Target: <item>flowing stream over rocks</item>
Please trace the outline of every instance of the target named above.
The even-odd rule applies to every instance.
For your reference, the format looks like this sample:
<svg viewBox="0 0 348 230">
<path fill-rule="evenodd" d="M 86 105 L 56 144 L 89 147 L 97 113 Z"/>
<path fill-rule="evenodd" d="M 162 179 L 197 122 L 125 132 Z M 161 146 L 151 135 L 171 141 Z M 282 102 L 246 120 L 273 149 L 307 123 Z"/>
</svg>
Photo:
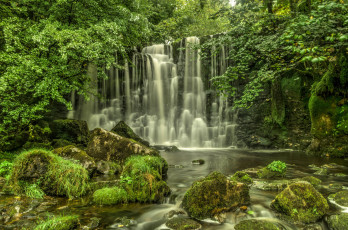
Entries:
<svg viewBox="0 0 348 230">
<path fill-rule="evenodd" d="M 0 195 L 0 210 L 11 208 L 16 213 L 14 218 L 7 224 L 5 229 L 15 229 L 19 226 L 26 226 L 26 223 L 37 221 L 38 217 L 45 218 L 47 213 L 62 214 L 79 214 L 82 227 L 90 224 L 92 218 L 99 218 L 99 229 L 134 229 L 141 230 L 168 229 L 164 225 L 167 219 L 166 217 L 170 211 L 179 209 L 183 196 L 193 182 L 208 175 L 211 171 L 219 171 L 228 176 L 239 170 L 264 166 L 275 160 L 287 162 L 288 170 L 284 179 L 290 179 L 308 176 L 315 176 L 323 181 L 318 189 L 326 198 L 329 194 L 348 188 L 348 162 L 340 159 L 325 159 L 306 156 L 303 152 L 287 151 L 255 150 L 256 151 L 233 149 L 184 149 L 179 152 L 160 152 L 170 165 L 168 173 L 168 184 L 172 192 L 164 204 L 133 204 L 110 206 L 101 206 L 93 205 L 90 201 L 90 197 L 70 200 L 66 198 L 29 199 L 24 197 L 6 196 Z M 261 218 L 278 222 L 286 229 L 305 229 L 290 223 L 279 220 L 276 213 L 270 208 L 270 204 L 278 192 L 263 190 L 257 188 L 261 181 L 256 180 L 250 191 L 251 204 L 247 209 L 253 213 L 248 214 L 239 210 L 227 213 L 223 224 L 211 221 L 200 221 L 204 229 L 224 230 L 233 229 L 235 224 L 244 219 Z M 313 164 L 320 166 L 333 163 L 328 175 L 313 175 L 318 170 L 313 166 L 307 166 Z M 127 227 L 122 225 L 119 220 L 126 217 L 131 219 L 131 226 Z M 316 229 L 328 230 L 324 221 L 319 221 Z M 202 165 L 193 165 L 192 160 L 202 159 L 206 162 Z M 329 213 L 344 212 L 337 209 L 332 205 Z M 111 179 L 101 177 L 97 179 L 101 181 Z"/>
<path fill-rule="evenodd" d="M 86 120 L 90 129 L 98 127 L 111 130 L 119 120 L 124 120 L 141 137 L 153 144 L 160 145 L 176 145 L 180 147 L 202 147 L 206 148 L 235 146 L 237 141 L 235 133 L 236 115 L 230 108 L 231 102 L 226 98 L 217 95 L 209 80 L 210 78 L 224 73 L 228 65 L 226 58 L 227 47 L 213 48 L 211 52 L 217 55 L 211 55 L 210 66 L 203 66 L 199 54 L 200 50 L 192 47 L 200 43 L 200 39 L 196 37 L 189 37 L 181 41 L 180 46 L 176 45 L 175 49 L 170 45 L 155 45 L 144 48 L 141 53 L 136 52 L 133 56 L 132 63 L 125 63 L 124 70 L 113 68 L 106 70 L 109 79 L 100 81 L 95 87 L 103 99 L 94 97 L 86 103 L 81 97 L 72 96 L 74 110 L 69 112 L 68 118 L 72 118 Z M 97 72 L 95 66 L 89 65 L 89 74 L 95 82 L 97 78 Z"/>
</svg>

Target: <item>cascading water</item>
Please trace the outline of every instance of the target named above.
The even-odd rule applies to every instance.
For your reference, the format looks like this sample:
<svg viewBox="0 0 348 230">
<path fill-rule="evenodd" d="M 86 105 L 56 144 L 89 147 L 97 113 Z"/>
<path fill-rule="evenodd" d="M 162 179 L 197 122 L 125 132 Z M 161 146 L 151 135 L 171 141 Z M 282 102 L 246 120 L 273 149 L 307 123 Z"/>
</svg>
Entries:
<svg viewBox="0 0 348 230">
<path fill-rule="evenodd" d="M 90 129 L 101 127 L 109 130 L 113 128 L 118 121 L 123 120 L 132 127 L 136 133 L 153 144 L 166 145 L 176 145 L 182 147 L 225 147 L 236 144 L 234 132 L 234 117 L 230 109 L 228 100 L 215 95 L 211 96 L 211 100 L 207 101 L 207 79 L 203 79 L 201 71 L 201 62 L 198 50 L 190 47 L 195 44 L 199 44 L 200 40 L 196 37 L 189 37 L 182 41 L 177 56 L 177 63 L 174 62 L 172 45 L 155 45 L 144 48 L 141 53 L 135 53 L 131 65 L 126 63 L 123 70 L 112 68 L 106 71 L 109 78 L 99 83 L 99 92 L 106 100 L 102 101 L 95 98 L 85 103 L 73 101 L 74 111 L 69 113 L 69 118 L 83 119 L 87 120 Z M 226 50 L 223 46 L 218 56 L 211 55 L 211 77 L 216 76 L 226 70 L 228 63 L 225 57 Z M 91 65 L 88 71 L 92 79 L 96 78 L 96 68 Z"/>
</svg>

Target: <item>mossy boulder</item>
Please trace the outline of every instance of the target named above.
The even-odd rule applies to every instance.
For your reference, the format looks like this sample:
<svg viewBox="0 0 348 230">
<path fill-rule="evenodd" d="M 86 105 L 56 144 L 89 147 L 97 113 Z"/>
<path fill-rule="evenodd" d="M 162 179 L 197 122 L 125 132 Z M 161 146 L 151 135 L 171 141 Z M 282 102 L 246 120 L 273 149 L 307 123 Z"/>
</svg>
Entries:
<svg viewBox="0 0 348 230">
<path fill-rule="evenodd" d="M 51 217 L 44 221 L 38 225 L 36 227 L 34 230 L 68 230 L 77 229 L 77 228 L 79 224 L 79 216 L 75 215 L 70 215 L 72 216 L 65 216 Z"/>
<path fill-rule="evenodd" d="M 306 181 L 313 185 L 314 187 L 319 186 L 322 182 L 321 180 L 315 177 L 311 176 L 305 176 L 307 177 L 297 178 L 299 179 L 294 179 L 294 182 L 301 181 Z"/>
<path fill-rule="evenodd" d="M 86 151 L 88 155 L 89 155 L 96 159 L 100 160 L 111 161 L 115 161 L 121 163 L 125 162 L 125 159 L 132 155 L 151 155 L 158 156 L 159 152 L 142 144 L 131 139 L 126 138 L 114 133 L 105 130 L 100 128 L 96 128 L 91 134 L 91 138 Z"/>
<path fill-rule="evenodd" d="M 109 161 L 105 161 L 101 160 L 96 163 L 96 172 L 99 174 L 111 175 L 120 174 L 122 170 L 122 169 L 121 165 L 120 165 L 115 162 Z"/>
<path fill-rule="evenodd" d="M 168 169 L 168 165 L 166 161 L 161 157 L 151 156 L 133 156 L 128 158 L 124 166 L 121 176 L 121 186 L 128 192 L 129 202 L 139 202 L 143 203 L 154 202 L 158 202 L 163 201 L 166 196 L 170 194 L 170 190 L 167 184 L 164 180 Z"/>
<path fill-rule="evenodd" d="M 181 217 L 181 216 L 179 217 L 175 217 L 171 219 L 166 222 L 166 226 L 174 230 L 192 230 L 201 229 L 202 225 L 197 222 L 193 220 L 186 217 Z"/>
<path fill-rule="evenodd" d="M 288 185 L 289 186 L 276 196 L 276 198 L 272 201 L 271 206 L 273 208 L 277 211 L 285 214 L 289 216 L 295 220 L 300 222 L 307 223 L 315 222 L 319 219 L 328 211 L 329 207 L 327 201 L 310 183 L 306 182 L 299 182 Z"/>
<path fill-rule="evenodd" d="M 332 199 L 338 204 L 342 206 L 348 207 L 348 190 L 344 190 L 342 191 L 341 191 L 335 194 L 329 196 L 331 197 L 328 198 Z"/>
<path fill-rule="evenodd" d="M 252 178 L 245 172 L 241 171 L 237 171 L 237 172 L 233 174 L 233 175 L 230 179 L 233 181 L 235 181 L 247 184 L 252 184 L 253 182 Z"/>
<path fill-rule="evenodd" d="M 333 215 L 327 218 L 326 221 L 328 225 L 330 230 L 347 230 L 348 228 L 348 213 L 344 213 L 337 215 Z"/>
<path fill-rule="evenodd" d="M 148 147 L 149 147 L 149 142 L 146 141 L 141 138 L 136 134 L 134 132 L 124 121 L 121 121 L 110 131 L 117 134 L 123 137 L 124 137 L 135 140 L 136 141 L 143 144 L 144 145 Z"/>
<path fill-rule="evenodd" d="M 88 142 L 89 138 L 89 131 L 88 126 L 86 121 L 78 120 L 66 119 L 63 119 L 59 120 L 55 120 L 49 124 L 52 131 L 52 139 L 61 139 L 80 145 L 86 146 Z"/>
<path fill-rule="evenodd" d="M 244 220 L 238 223 L 234 228 L 236 230 L 285 230 L 285 228 L 278 223 L 269 221 L 270 220 L 254 219 L 247 219 L 249 220 Z"/>
<path fill-rule="evenodd" d="M 84 151 L 75 146 L 71 145 L 69 145 L 67 146 L 55 149 L 52 152 L 56 154 L 61 157 L 71 159 L 78 161 L 81 165 L 91 173 L 96 170 L 96 164 L 93 158 L 91 157 Z"/>
<path fill-rule="evenodd" d="M 218 172 L 213 172 L 206 177 L 193 183 L 189 190 L 185 194 L 182 202 L 182 206 L 187 212 L 191 217 L 199 219 L 209 218 L 213 218 L 214 216 L 227 211 L 234 210 L 243 205 L 247 205 L 250 201 L 249 192 L 249 187 L 245 184 L 239 183 L 232 181 L 228 180 L 222 173 Z"/>
<path fill-rule="evenodd" d="M 15 192 L 21 194 L 26 193 L 26 189 L 32 184 L 35 184 L 47 194 L 51 195 L 73 197 L 79 197 L 87 193 L 89 186 L 89 178 L 87 170 L 80 165 L 64 159 L 56 155 L 49 151 L 41 149 L 34 149 L 22 153 L 17 157 L 13 164 L 12 170 L 10 175 L 9 182 Z"/>
<path fill-rule="evenodd" d="M 257 172 L 259 178 L 266 179 L 268 179 L 280 177 L 284 177 L 286 172 L 287 168 L 285 163 L 280 161 L 274 161 L 271 163 Z"/>
<path fill-rule="evenodd" d="M 95 204 L 106 205 L 114 205 L 123 203 L 127 203 L 129 199 L 128 196 L 127 192 L 122 188 L 120 187 L 112 187 L 108 188 L 104 188 L 96 190 L 93 194 L 93 202 L 97 203 Z"/>
</svg>

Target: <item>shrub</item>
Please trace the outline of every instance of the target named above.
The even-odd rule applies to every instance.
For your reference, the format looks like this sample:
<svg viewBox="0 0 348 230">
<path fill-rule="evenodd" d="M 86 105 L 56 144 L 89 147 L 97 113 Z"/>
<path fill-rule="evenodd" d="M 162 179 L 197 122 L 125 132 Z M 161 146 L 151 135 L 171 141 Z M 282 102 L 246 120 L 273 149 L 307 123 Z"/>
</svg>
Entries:
<svg viewBox="0 0 348 230">
<path fill-rule="evenodd" d="M 282 174 L 285 173 L 285 172 L 287 168 L 286 163 L 285 163 L 281 161 L 273 161 L 273 162 L 268 165 L 267 164 L 267 169 L 269 169 L 269 170 L 274 172 L 278 172 Z"/>
</svg>

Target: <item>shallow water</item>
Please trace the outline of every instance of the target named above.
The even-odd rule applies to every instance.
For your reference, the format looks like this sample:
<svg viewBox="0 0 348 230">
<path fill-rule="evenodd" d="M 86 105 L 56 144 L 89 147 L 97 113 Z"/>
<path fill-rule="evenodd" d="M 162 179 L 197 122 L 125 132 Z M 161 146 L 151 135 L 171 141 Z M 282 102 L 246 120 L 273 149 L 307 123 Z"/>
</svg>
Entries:
<svg viewBox="0 0 348 230">
<path fill-rule="evenodd" d="M 274 160 L 281 160 L 287 163 L 288 169 L 286 179 L 302 177 L 311 175 L 315 176 L 323 181 L 323 187 L 336 183 L 348 187 L 348 182 L 347 177 L 325 176 L 313 175 L 313 170 L 307 166 L 311 164 L 321 165 L 333 162 L 346 167 L 341 167 L 332 172 L 348 173 L 348 161 L 340 159 L 334 159 L 310 157 L 301 152 L 281 150 L 280 151 L 264 150 L 256 150 L 258 151 L 231 149 L 185 149 L 179 152 L 162 152 L 161 154 L 167 161 L 170 166 L 168 173 L 168 184 L 172 191 L 171 195 L 164 204 L 132 204 L 107 207 L 96 206 L 90 203 L 88 198 L 77 200 L 71 200 L 60 198 L 57 204 L 49 208 L 46 212 L 52 212 L 56 214 L 79 214 L 81 217 L 81 224 L 86 225 L 91 217 L 96 217 L 101 218 L 101 229 L 135 229 L 144 230 L 167 229 L 164 225 L 166 220 L 165 216 L 169 211 L 178 209 L 184 194 L 194 181 L 204 177 L 213 171 L 219 171 L 228 176 L 239 170 L 260 166 L 264 166 L 270 163 Z M 277 221 L 276 214 L 269 207 L 277 192 L 263 191 L 252 187 L 250 191 L 251 201 L 251 205 L 247 208 L 254 213 L 249 215 L 239 211 L 228 213 L 226 215 L 226 220 L 224 224 L 219 224 L 215 222 L 202 222 L 203 228 L 208 230 L 212 229 L 217 230 L 233 229 L 233 226 L 241 220 L 248 218 L 265 218 Z M 135 224 L 131 227 L 127 228 L 121 226 L 116 219 L 125 216 L 134 220 Z M 10 203 L 20 198 L 0 196 L 1 205 L 8 201 Z M 286 229 L 299 229 L 298 227 L 290 223 L 281 222 Z M 193 165 L 190 161 L 200 159 L 206 160 L 204 165 Z M 323 222 L 319 222 L 323 229 L 327 229 Z M 328 193 L 327 190 L 323 190 L 322 193 Z M 25 213 L 25 209 L 18 211 Z"/>
</svg>

